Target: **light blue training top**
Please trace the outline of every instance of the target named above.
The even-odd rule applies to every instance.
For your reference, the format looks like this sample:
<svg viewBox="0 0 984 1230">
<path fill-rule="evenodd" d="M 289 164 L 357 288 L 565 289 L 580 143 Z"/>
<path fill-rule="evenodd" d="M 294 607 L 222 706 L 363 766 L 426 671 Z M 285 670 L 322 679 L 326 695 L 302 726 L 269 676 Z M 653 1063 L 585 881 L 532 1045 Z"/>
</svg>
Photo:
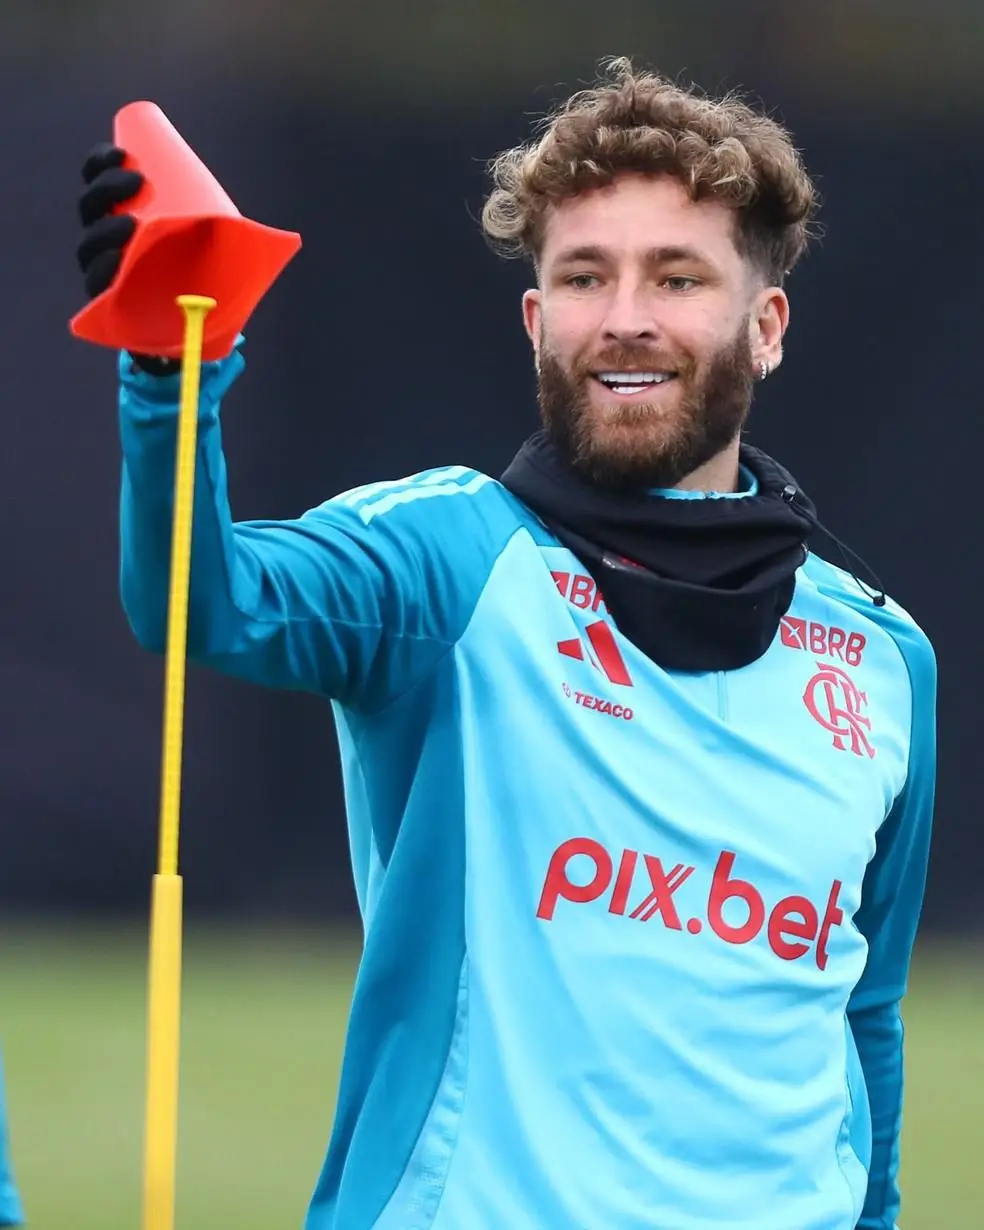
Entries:
<svg viewBox="0 0 984 1230">
<path fill-rule="evenodd" d="M 902 1073 L 900 1010 L 926 877 L 935 774 L 935 658 L 925 635 L 894 601 L 878 609 L 846 574 L 811 554 L 798 573 L 794 600 L 769 651 L 739 671 L 686 675 L 663 671 L 617 632 L 591 576 L 524 506 L 489 475 L 453 465 L 343 493 L 293 521 L 234 523 L 228 503 L 218 406 L 244 363 L 239 353 L 203 368 L 188 651 L 195 661 L 257 684 L 316 692 L 332 701 L 342 755 L 353 872 L 365 929 L 332 1135 L 306 1230 L 870 1230 L 895 1226 Z M 138 641 L 157 652 L 165 646 L 178 378 L 153 379 L 121 357 L 121 598 Z"/>
</svg>

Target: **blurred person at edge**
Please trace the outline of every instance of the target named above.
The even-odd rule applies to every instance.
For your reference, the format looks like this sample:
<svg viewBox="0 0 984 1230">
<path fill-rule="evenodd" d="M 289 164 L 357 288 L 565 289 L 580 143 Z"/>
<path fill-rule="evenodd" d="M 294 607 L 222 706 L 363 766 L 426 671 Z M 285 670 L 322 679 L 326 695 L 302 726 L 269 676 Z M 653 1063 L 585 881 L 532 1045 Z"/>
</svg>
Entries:
<svg viewBox="0 0 984 1230">
<path fill-rule="evenodd" d="M 780 364 L 790 305 L 783 285 L 810 241 L 817 193 L 787 130 L 733 94 L 713 99 L 618 59 L 548 115 L 531 141 L 494 159 L 482 227 L 495 248 L 531 260 L 535 283 L 521 303 L 536 365 L 541 424 L 499 479 L 457 464 L 345 491 L 293 520 L 234 522 L 228 503 L 219 406 L 245 365 L 241 349 L 203 366 L 189 650 L 192 660 L 266 687 L 310 690 L 332 702 L 343 761 L 353 872 L 365 929 L 332 1135 L 308 1213 L 307 1230 L 559 1230 L 571 1227 L 678 1230 L 888 1230 L 896 1224 L 903 1070 L 901 1008 L 924 891 L 935 784 L 935 654 L 907 612 L 857 575 L 865 565 L 822 527 L 813 504 L 784 467 L 742 439 L 755 387 Z M 120 354 L 122 602 L 139 643 L 158 653 L 164 648 L 179 377 L 176 361 Z M 142 179 L 105 143 L 92 151 L 83 170 L 81 262 L 90 296 L 108 289 L 135 224 L 124 208 Z M 344 435 L 348 407 L 331 404 L 330 370 L 310 395 Z M 837 548 L 843 568 L 824 560 L 808 544 L 821 534 Z"/>
<path fill-rule="evenodd" d="M 21 1226 L 23 1219 L 23 1211 L 13 1176 L 9 1156 L 8 1134 L 2 1062 L 0 1062 L 0 1227 Z"/>
</svg>

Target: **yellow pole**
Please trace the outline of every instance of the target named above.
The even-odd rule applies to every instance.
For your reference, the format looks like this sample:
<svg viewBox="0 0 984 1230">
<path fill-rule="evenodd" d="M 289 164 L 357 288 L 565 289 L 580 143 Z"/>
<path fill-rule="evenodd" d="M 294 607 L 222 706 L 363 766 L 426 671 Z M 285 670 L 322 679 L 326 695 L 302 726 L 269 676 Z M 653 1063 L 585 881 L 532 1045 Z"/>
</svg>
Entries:
<svg viewBox="0 0 984 1230">
<path fill-rule="evenodd" d="M 178 871 L 178 858 L 187 630 L 199 389 L 205 315 L 216 305 L 212 298 L 182 294 L 176 301 L 185 316 L 173 518 L 165 677 L 165 691 L 161 770 L 158 871 L 153 880 L 151 904 L 143 1210 L 143 1230 L 174 1230 L 179 1073 L 182 936 L 182 881 Z"/>
</svg>

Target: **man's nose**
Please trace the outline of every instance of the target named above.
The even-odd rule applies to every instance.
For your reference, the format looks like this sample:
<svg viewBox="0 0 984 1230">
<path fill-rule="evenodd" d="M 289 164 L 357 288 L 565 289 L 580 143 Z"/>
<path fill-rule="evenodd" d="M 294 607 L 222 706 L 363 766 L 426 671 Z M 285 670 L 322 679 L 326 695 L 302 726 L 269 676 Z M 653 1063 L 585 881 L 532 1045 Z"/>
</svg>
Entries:
<svg viewBox="0 0 984 1230">
<path fill-rule="evenodd" d="M 604 322 L 604 333 L 606 341 L 624 343 L 655 340 L 658 334 L 658 325 L 653 313 L 651 299 L 640 285 L 624 284 L 617 288 L 611 300 Z"/>
</svg>

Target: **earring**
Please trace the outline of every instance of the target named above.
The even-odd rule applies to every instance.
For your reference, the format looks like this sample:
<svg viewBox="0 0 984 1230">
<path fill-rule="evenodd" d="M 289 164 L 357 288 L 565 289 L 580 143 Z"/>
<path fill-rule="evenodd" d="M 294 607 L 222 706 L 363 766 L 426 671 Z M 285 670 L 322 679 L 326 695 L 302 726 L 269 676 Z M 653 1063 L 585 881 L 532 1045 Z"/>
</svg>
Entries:
<svg viewBox="0 0 984 1230">
<path fill-rule="evenodd" d="M 759 378 L 762 382 L 767 378 L 770 373 L 771 369 L 767 361 L 761 359 L 758 364 Z"/>
</svg>

